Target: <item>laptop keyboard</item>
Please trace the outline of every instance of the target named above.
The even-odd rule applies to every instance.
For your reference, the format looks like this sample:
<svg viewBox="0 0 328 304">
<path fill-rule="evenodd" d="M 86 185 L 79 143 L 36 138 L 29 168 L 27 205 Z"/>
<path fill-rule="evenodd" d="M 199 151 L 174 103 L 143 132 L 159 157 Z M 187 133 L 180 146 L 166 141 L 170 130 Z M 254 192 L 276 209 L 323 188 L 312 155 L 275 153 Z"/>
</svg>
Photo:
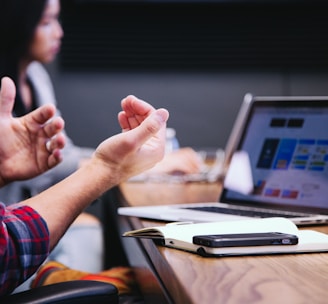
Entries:
<svg viewBox="0 0 328 304">
<path fill-rule="evenodd" d="M 203 206 L 201 207 L 186 207 L 186 209 L 190 209 L 199 211 L 212 212 L 227 214 L 236 215 L 255 217 L 261 218 L 274 217 L 283 217 L 287 218 L 300 217 L 307 217 L 310 215 L 308 214 L 299 213 L 285 212 L 276 212 L 273 210 L 269 211 L 263 210 L 264 211 L 254 210 L 244 210 L 227 208 L 217 207 L 213 207 L 215 206 L 209 207 Z"/>
</svg>

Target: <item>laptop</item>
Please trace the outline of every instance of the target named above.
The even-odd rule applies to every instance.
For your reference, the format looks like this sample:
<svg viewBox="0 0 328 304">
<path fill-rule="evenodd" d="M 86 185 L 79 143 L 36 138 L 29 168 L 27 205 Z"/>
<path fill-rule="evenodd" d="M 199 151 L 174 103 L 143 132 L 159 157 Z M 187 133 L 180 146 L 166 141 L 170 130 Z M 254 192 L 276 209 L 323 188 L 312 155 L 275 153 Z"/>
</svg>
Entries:
<svg viewBox="0 0 328 304">
<path fill-rule="evenodd" d="M 182 221 L 203 222 L 241 220 L 249 218 L 282 217 L 288 218 L 298 225 L 328 224 L 328 97 L 263 97 L 246 94 L 243 101 L 225 149 L 223 189 L 217 202 L 172 205 L 124 207 L 118 208 L 118 214 L 165 221 Z"/>
</svg>

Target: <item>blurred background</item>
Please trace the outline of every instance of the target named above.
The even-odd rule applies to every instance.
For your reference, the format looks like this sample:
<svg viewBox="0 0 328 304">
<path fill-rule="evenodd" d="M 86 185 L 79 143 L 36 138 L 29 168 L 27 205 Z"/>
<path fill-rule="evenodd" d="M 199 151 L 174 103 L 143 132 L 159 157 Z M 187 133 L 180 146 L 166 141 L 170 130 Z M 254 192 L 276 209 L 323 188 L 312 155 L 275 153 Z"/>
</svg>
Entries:
<svg viewBox="0 0 328 304">
<path fill-rule="evenodd" d="M 166 107 L 170 112 L 169 127 L 175 128 L 181 146 L 190 146 L 196 148 L 223 148 L 245 94 L 249 92 L 255 95 L 328 95 L 328 20 L 326 16 L 328 2 L 316 0 L 261 0 L 221 0 L 214 1 L 198 0 L 129 0 L 62 0 L 62 23 L 65 33 L 61 53 L 55 62 L 47 67 L 53 80 L 60 109 L 66 121 L 67 132 L 77 145 L 96 147 L 101 140 L 120 131 L 117 121 L 117 114 L 120 109 L 120 100 L 129 94 L 133 94 L 152 103 L 156 107 Z"/>
</svg>

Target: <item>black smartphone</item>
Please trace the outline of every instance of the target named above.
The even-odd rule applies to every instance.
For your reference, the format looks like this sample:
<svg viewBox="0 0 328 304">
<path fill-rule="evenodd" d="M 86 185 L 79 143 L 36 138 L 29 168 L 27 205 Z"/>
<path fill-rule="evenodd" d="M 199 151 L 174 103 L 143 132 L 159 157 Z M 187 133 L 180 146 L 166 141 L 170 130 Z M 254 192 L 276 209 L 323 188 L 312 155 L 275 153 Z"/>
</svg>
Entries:
<svg viewBox="0 0 328 304">
<path fill-rule="evenodd" d="M 230 234 L 204 235 L 198 235 L 193 237 L 193 243 L 199 245 L 210 247 L 229 247 L 252 246 L 257 246 L 280 245 L 294 245 L 298 243 L 298 238 L 296 235 L 288 234 L 277 232 L 270 232 L 268 233 L 252 233 Z"/>
</svg>

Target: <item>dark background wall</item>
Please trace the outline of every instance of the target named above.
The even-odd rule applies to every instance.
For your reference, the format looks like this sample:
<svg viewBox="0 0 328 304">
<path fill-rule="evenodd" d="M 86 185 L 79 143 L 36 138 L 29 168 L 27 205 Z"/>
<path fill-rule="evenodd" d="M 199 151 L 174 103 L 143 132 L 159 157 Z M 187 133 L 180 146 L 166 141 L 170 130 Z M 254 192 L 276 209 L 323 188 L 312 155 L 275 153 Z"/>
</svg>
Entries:
<svg viewBox="0 0 328 304">
<path fill-rule="evenodd" d="M 328 95 L 328 19 L 326 15 L 328 5 L 323 1 L 186 1 L 157 1 L 63 0 L 62 5 L 62 18 L 65 35 L 61 54 L 55 63 L 48 67 L 54 82 L 60 108 L 66 121 L 66 129 L 76 144 L 95 147 L 102 139 L 119 131 L 116 117 L 120 107 L 119 101 L 129 93 L 151 102 L 155 107 L 166 107 L 171 112 L 169 126 L 176 128 L 181 145 L 197 147 L 224 147 L 226 141 L 244 95 L 248 92 L 258 95 Z"/>
</svg>

